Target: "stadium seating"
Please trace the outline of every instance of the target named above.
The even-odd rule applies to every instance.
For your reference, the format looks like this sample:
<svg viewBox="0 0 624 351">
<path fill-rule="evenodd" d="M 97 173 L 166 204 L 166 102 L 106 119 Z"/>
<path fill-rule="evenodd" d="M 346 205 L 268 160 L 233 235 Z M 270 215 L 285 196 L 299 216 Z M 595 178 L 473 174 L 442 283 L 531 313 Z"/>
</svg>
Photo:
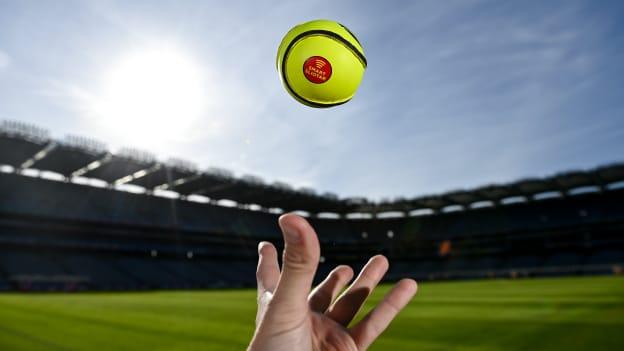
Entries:
<svg viewBox="0 0 624 351">
<path fill-rule="evenodd" d="M 3 196 L 0 202 L 0 290 L 75 290 L 176 289 L 253 286 L 257 241 L 271 240 L 279 244 L 280 238 L 276 214 L 181 201 L 9 174 L 0 174 L 0 190 Z M 387 279 L 411 276 L 420 279 L 449 279 L 603 273 L 613 273 L 613 267 L 624 263 L 621 232 L 622 213 L 613 210 L 613 204 L 622 201 L 624 193 L 620 190 L 597 194 L 593 194 L 456 213 L 386 219 L 310 219 L 320 236 L 325 262 L 319 266 L 319 279 L 340 262 L 360 267 L 371 254 L 386 253 L 393 263 Z M 451 256 L 440 257 L 437 250 L 442 240 L 449 240 Z M 593 215 L 583 217 L 576 215 L 581 209 Z"/>
<path fill-rule="evenodd" d="M 135 277 L 124 271 L 117 268 L 114 264 L 115 256 L 105 255 L 98 255 L 72 254 L 70 255 L 63 255 L 59 257 L 59 263 L 66 267 L 68 273 L 80 276 L 88 277 L 89 288 L 96 290 L 112 290 L 143 289 L 148 287 L 141 284 Z"/>
</svg>

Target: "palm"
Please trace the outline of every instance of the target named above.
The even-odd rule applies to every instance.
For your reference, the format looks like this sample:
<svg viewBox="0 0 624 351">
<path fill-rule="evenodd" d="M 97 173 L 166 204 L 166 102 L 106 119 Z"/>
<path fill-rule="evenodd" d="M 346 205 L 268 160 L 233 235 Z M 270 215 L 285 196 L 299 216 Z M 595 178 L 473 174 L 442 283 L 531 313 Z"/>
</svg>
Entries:
<svg viewBox="0 0 624 351">
<path fill-rule="evenodd" d="M 382 256 L 374 256 L 366 265 L 352 284 L 337 297 L 353 277 L 353 270 L 347 266 L 338 266 L 314 290 L 310 291 L 320 252 L 317 236 L 304 219 L 291 215 L 280 217 L 280 225 L 283 229 L 286 242 L 284 254 L 284 265 L 281 273 L 277 260 L 277 251 L 271 243 L 261 243 L 259 249 L 260 256 L 257 273 L 258 283 L 258 312 L 256 320 L 256 332 L 248 350 L 253 351 L 319 351 L 324 350 L 347 351 L 366 350 L 416 292 L 416 283 L 411 280 L 402 280 L 389 292 L 378 306 L 353 327 L 348 327 L 370 293 L 383 277 L 388 268 L 388 260 Z"/>
<path fill-rule="evenodd" d="M 297 345 L 297 351 L 335 350 L 356 351 L 357 347 L 347 329 L 330 318 L 323 314 L 311 310 L 300 325 L 291 330 L 280 333 L 275 333 L 267 337 L 272 345 L 271 350 L 278 351 L 288 351 L 293 350 L 292 345 Z"/>
<path fill-rule="evenodd" d="M 310 320 L 311 318 L 312 340 L 313 340 L 312 344 L 316 346 L 311 350 L 333 350 L 356 351 L 357 349 L 355 342 L 347 329 L 332 319 L 323 314 L 311 312 Z"/>
</svg>

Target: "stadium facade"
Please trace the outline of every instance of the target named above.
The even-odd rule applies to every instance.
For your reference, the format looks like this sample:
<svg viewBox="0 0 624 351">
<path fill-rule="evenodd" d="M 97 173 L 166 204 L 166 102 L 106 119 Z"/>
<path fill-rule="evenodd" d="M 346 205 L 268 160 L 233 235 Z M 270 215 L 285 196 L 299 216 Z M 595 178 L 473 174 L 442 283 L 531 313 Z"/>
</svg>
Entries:
<svg viewBox="0 0 624 351">
<path fill-rule="evenodd" d="M 79 137 L 69 137 L 62 141 L 51 139 L 45 130 L 17 122 L 4 121 L 0 128 L 0 290 L 35 291 L 177 289 L 251 286 L 255 284 L 256 245 L 261 240 L 281 242 L 277 221 L 279 214 L 288 211 L 299 211 L 307 215 L 319 234 L 323 255 L 318 276 L 325 275 L 337 262 L 360 266 L 371 254 L 382 253 L 388 255 L 392 264 L 387 280 L 410 276 L 420 280 L 595 274 L 621 274 L 624 266 L 624 163 L 597 168 L 431 196 L 374 202 L 361 198 L 341 199 L 332 194 L 318 194 L 310 189 L 295 189 L 284 183 L 267 184 L 256 176 L 234 177 L 230 172 L 216 168 L 200 171 L 192 163 L 180 160 L 159 161 L 148 153 L 127 149 L 113 155 L 102 143 Z"/>
</svg>

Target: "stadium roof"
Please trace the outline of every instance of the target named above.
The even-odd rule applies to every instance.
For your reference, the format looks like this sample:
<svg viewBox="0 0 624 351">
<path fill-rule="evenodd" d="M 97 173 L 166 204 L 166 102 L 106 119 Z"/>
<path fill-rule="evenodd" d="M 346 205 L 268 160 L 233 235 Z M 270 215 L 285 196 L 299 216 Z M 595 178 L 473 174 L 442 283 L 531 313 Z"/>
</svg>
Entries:
<svg viewBox="0 0 624 351">
<path fill-rule="evenodd" d="M 129 184 L 145 188 L 149 194 L 157 189 L 178 192 L 181 196 L 198 195 L 205 196 L 215 203 L 219 200 L 231 200 L 242 206 L 257 205 L 267 210 L 277 208 L 286 211 L 304 211 L 315 214 L 329 212 L 341 214 L 356 213 L 409 212 L 426 208 L 435 212 L 451 207 L 469 209 L 480 203 L 487 203 L 491 206 L 496 206 L 511 198 L 520 198 L 524 201 L 531 201 L 546 193 L 563 197 L 571 195 L 580 188 L 588 188 L 594 191 L 604 191 L 614 184 L 624 182 L 624 162 L 588 170 L 579 170 L 562 173 L 543 178 L 529 178 L 506 184 L 494 184 L 468 190 L 458 190 L 442 194 L 376 202 L 372 202 L 364 198 L 341 199 L 330 193 L 320 195 L 308 188 L 295 189 L 282 181 L 268 184 L 259 177 L 250 175 L 237 177 L 227 170 L 212 168 L 201 171 L 191 162 L 174 159 L 162 162 L 149 153 L 133 149 L 123 149 L 117 153 L 109 152 L 104 144 L 90 139 L 72 136 L 60 141 L 50 139 L 48 131 L 19 122 L 4 121 L 0 126 L 0 165 L 9 165 L 17 171 L 30 168 L 55 172 L 69 179 L 73 177 L 97 178 L 112 185 Z"/>
</svg>

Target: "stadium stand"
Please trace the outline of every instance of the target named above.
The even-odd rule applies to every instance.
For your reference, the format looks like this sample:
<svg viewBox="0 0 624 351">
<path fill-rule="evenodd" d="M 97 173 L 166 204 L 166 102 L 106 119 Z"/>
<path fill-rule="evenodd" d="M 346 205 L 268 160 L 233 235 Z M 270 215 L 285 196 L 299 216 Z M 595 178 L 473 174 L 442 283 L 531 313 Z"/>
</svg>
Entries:
<svg viewBox="0 0 624 351">
<path fill-rule="evenodd" d="M 624 163 L 588 170 L 571 172 L 431 196 L 375 202 L 363 198 L 341 199 L 332 194 L 319 195 L 311 189 L 295 189 L 281 182 L 269 184 L 254 176 L 234 177 L 231 172 L 214 168 L 201 171 L 192 163 L 181 160 L 160 161 L 148 153 L 127 148 L 114 155 L 103 144 L 86 138 L 69 137 L 63 141 L 52 140 L 46 130 L 16 122 L 4 122 L 0 127 L 0 290 L 43 291 L 183 289 L 254 286 L 256 247 L 259 240 L 281 241 L 277 223 L 278 215 L 285 211 L 305 211 L 319 234 L 323 253 L 318 275 L 326 274 L 337 262 L 360 266 L 371 254 L 387 254 L 393 264 L 387 278 L 392 280 L 407 276 L 422 280 L 544 276 L 580 274 L 621 274 L 624 266 Z"/>
</svg>

